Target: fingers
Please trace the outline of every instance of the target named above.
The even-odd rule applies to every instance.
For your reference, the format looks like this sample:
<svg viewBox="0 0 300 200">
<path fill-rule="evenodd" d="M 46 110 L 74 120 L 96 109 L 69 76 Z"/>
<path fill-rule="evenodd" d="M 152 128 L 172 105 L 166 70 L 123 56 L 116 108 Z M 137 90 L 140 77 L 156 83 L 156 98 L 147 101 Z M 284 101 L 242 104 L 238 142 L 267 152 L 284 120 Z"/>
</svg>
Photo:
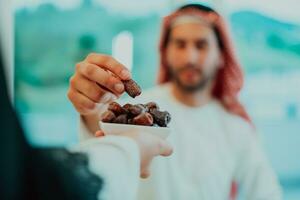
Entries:
<svg viewBox="0 0 300 200">
<path fill-rule="evenodd" d="M 78 112 L 82 114 L 82 115 L 89 114 L 96 110 L 96 103 L 91 100 L 87 97 L 75 90 L 76 89 L 70 88 L 68 92 L 68 97 Z"/>
<path fill-rule="evenodd" d="M 150 172 L 149 168 L 145 168 L 147 169 L 143 169 L 140 174 L 140 177 L 144 179 L 148 178 L 150 176 Z"/>
<path fill-rule="evenodd" d="M 160 142 L 160 146 L 159 155 L 164 156 L 169 156 L 173 153 L 173 149 L 172 147 L 167 141 L 163 140 Z"/>
<path fill-rule="evenodd" d="M 158 143 L 158 153 L 156 155 L 166 156 L 170 156 L 173 152 L 173 148 L 172 147 L 169 143 L 164 140 L 160 139 Z M 141 164 L 141 170 L 140 177 L 143 178 L 148 178 L 150 176 L 150 172 L 149 167 L 153 158 L 154 157 L 151 157 L 147 159 Z"/>
<path fill-rule="evenodd" d="M 150 175 L 150 165 L 153 159 L 153 157 L 149 157 L 149 158 L 144 160 L 144 161 L 141 162 L 141 166 L 140 177 L 143 178 L 148 178 Z"/>
<path fill-rule="evenodd" d="M 119 79 L 107 71 L 96 65 L 84 62 L 76 64 L 76 70 L 81 74 L 87 79 L 91 81 L 93 81 L 97 83 L 101 86 L 109 90 L 117 95 L 123 94 L 124 90 L 124 86 L 120 79 Z"/>
<path fill-rule="evenodd" d="M 101 137 L 105 135 L 103 131 L 101 130 L 99 130 L 95 132 L 95 137 Z"/>
<path fill-rule="evenodd" d="M 70 82 L 70 86 L 78 91 L 96 103 L 100 101 L 103 95 L 107 92 L 94 82 L 87 79 L 86 78 L 79 75 L 74 75 L 76 76 L 71 77 Z"/>
<path fill-rule="evenodd" d="M 131 75 L 128 69 L 123 65 L 110 56 L 109 55 L 97 54 L 93 53 L 89 55 L 88 55 L 86 59 L 87 62 L 104 68 L 110 71 L 116 75 L 121 79 L 123 80 L 127 80 L 131 78 Z"/>
</svg>

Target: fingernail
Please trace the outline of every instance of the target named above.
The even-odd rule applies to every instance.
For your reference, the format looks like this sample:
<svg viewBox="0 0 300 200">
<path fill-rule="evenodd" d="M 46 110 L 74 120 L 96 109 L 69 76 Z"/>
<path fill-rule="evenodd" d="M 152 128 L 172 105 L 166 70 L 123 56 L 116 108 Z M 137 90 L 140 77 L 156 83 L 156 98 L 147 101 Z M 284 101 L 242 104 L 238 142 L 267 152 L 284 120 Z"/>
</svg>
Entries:
<svg viewBox="0 0 300 200">
<path fill-rule="evenodd" d="M 118 99 L 117 96 L 116 96 L 113 94 L 111 94 L 110 98 L 111 96 L 110 101 L 116 101 Z"/>
<path fill-rule="evenodd" d="M 103 135 L 101 131 L 96 131 L 95 136 L 98 137 L 102 136 Z"/>
<path fill-rule="evenodd" d="M 114 87 L 116 91 L 121 93 L 121 91 L 122 93 L 124 89 L 124 85 L 120 83 L 119 83 L 114 86 Z"/>
<path fill-rule="evenodd" d="M 122 78 L 127 79 L 131 77 L 131 75 L 129 71 L 124 69 L 125 70 L 122 70 L 121 74 Z"/>
<path fill-rule="evenodd" d="M 101 101 L 103 103 L 104 103 L 108 102 L 111 98 L 111 94 L 109 93 L 105 93 L 102 98 Z"/>
</svg>

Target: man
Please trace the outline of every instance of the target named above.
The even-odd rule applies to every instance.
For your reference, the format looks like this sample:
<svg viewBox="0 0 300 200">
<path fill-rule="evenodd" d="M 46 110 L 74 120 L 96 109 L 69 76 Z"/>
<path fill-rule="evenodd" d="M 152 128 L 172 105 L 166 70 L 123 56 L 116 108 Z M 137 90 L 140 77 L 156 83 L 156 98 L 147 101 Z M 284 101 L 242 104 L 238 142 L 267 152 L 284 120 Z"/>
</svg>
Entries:
<svg viewBox="0 0 300 200">
<path fill-rule="evenodd" d="M 150 101 L 155 101 L 172 114 L 172 120 L 170 126 L 172 133 L 168 139 L 174 147 L 174 154 L 166 160 L 157 159 L 153 163 L 150 180 L 141 181 L 139 199 L 176 200 L 186 200 L 207 199 L 212 200 L 234 198 L 237 186 L 246 199 L 268 199 L 273 200 L 281 199 L 281 191 L 276 177 L 267 160 L 259 143 L 258 137 L 252 122 L 238 99 L 238 95 L 243 83 L 243 74 L 234 54 L 229 35 L 223 18 L 215 11 L 210 8 L 196 4 L 190 4 L 182 7 L 164 19 L 160 45 L 160 68 L 158 76 L 159 86 L 143 93 L 137 102 L 144 103 Z M 85 60 L 77 64 L 75 74 L 71 79 L 68 95 L 74 106 L 81 115 L 82 121 L 81 136 L 87 137 L 95 133 L 101 135 L 98 125 L 102 109 L 98 109 L 97 103 L 104 105 L 121 95 L 125 90 L 121 80 L 130 79 L 130 74 L 126 68 L 110 56 L 98 54 L 90 54 Z"/>
<path fill-rule="evenodd" d="M 153 157 L 158 155 L 162 155 L 166 156 L 172 154 L 172 148 L 163 140 L 146 132 L 134 133 L 127 133 L 121 136 L 111 136 L 103 138 L 94 138 L 84 142 L 79 145 L 68 148 L 43 148 L 33 147 L 28 144 L 9 100 L 4 73 L 3 51 L 7 51 L 8 45 L 3 45 L 3 38 L 4 32 L 9 29 L 0 22 L 0 125 L 1 129 L 0 134 L 0 199 L 6 200 L 19 199 L 28 199 L 32 200 L 39 199 L 82 199 L 86 200 L 99 199 L 132 199 L 136 196 L 139 176 L 148 177 L 148 166 Z M 0 7 L 0 19 L 7 19 L 7 13 L 2 10 L 9 10 L 6 4 Z M 6 34 L 7 38 L 11 39 L 10 35 Z M 0 0 L 0 6 L 3 2 Z"/>
</svg>

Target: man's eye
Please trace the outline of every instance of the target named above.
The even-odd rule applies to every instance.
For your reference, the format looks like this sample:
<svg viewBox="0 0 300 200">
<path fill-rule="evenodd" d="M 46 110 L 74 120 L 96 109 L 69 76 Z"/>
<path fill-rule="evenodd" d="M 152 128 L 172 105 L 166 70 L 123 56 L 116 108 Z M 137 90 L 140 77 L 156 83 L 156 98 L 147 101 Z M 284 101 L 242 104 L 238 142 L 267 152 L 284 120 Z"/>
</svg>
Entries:
<svg viewBox="0 0 300 200">
<path fill-rule="evenodd" d="M 179 43 L 176 43 L 176 47 L 179 49 L 181 49 L 185 48 L 185 43 L 181 42 L 177 42 Z"/>
<path fill-rule="evenodd" d="M 197 44 L 195 45 L 197 49 L 202 50 L 200 49 L 205 49 L 207 46 L 207 42 L 205 41 L 200 41 L 195 43 Z"/>
</svg>

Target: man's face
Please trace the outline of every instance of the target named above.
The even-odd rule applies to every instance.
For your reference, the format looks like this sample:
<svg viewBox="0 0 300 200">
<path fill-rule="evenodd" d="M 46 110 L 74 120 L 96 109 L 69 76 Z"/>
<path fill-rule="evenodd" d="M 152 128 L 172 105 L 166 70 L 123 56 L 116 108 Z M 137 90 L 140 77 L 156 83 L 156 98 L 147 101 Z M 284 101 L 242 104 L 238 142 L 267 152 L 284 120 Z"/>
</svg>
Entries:
<svg viewBox="0 0 300 200">
<path fill-rule="evenodd" d="M 213 30 L 205 24 L 195 23 L 187 23 L 178 25 L 172 28 L 167 46 L 166 53 L 168 66 L 170 69 L 173 81 L 183 90 L 187 92 L 195 92 L 204 89 L 213 78 L 220 66 L 221 60 L 216 36 Z"/>
</svg>

